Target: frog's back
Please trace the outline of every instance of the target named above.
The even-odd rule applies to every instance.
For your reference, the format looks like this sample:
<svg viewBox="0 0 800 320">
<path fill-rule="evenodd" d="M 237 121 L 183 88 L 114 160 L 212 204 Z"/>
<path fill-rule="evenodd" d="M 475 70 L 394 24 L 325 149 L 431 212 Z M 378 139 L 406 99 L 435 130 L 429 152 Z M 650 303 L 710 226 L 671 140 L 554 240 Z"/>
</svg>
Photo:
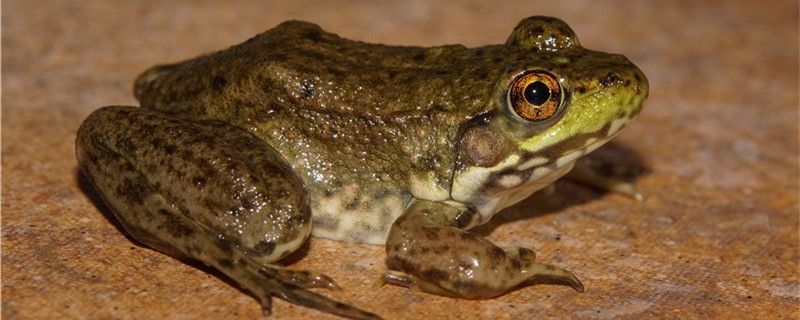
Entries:
<svg viewBox="0 0 800 320">
<path fill-rule="evenodd" d="M 489 95 L 495 74 L 483 74 L 486 64 L 469 62 L 473 59 L 490 59 L 491 53 L 478 54 L 459 45 L 427 48 L 388 46 L 348 40 L 323 31 L 313 23 L 290 21 L 226 50 L 176 64 L 156 67 L 144 73 L 136 82 L 136 94 L 143 106 L 182 117 L 219 120 L 245 129 L 267 143 L 291 164 L 308 189 L 314 220 L 314 236 L 381 244 L 393 219 L 401 214 L 411 193 L 421 190 L 437 200 L 446 200 L 449 195 L 458 131 L 469 114 L 483 112 L 485 97 Z"/>
<path fill-rule="evenodd" d="M 477 97 L 485 97 L 492 86 L 486 86 L 485 79 L 493 79 L 500 70 L 485 70 L 475 60 L 493 59 L 483 51 L 476 53 L 460 45 L 453 45 L 427 48 L 380 45 L 348 40 L 324 31 L 317 25 L 299 21 L 288 21 L 229 49 L 176 64 L 157 66 L 142 74 L 136 81 L 135 92 L 143 107 L 154 108 L 167 112 L 188 115 L 242 119 L 249 118 L 254 124 L 269 120 L 266 116 L 285 108 L 302 108 L 325 113 L 337 112 L 352 115 L 381 116 L 424 112 L 431 109 L 456 113 L 479 113 L 482 106 L 476 106 Z M 452 97 L 453 82 L 459 82 L 458 87 L 471 94 Z"/>
</svg>

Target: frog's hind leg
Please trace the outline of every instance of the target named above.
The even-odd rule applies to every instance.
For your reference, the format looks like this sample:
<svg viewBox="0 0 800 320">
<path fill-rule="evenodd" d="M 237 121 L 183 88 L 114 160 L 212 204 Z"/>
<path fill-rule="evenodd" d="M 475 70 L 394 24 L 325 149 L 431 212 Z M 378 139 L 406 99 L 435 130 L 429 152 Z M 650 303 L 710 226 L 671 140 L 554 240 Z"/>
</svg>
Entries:
<svg viewBox="0 0 800 320">
<path fill-rule="evenodd" d="M 282 268 L 272 264 L 299 248 L 309 235 L 311 228 L 310 210 L 303 183 L 275 150 L 245 131 L 224 123 L 182 120 L 142 108 L 122 107 L 106 107 L 91 114 L 78 131 L 76 153 L 82 170 L 129 234 L 142 243 L 173 256 L 199 260 L 228 276 L 259 299 L 265 312 L 270 313 L 272 295 L 300 305 L 355 319 L 377 319 L 376 315 L 330 299 L 308 290 L 312 287 L 339 288 L 329 277 L 316 273 Z"/>
</svg>

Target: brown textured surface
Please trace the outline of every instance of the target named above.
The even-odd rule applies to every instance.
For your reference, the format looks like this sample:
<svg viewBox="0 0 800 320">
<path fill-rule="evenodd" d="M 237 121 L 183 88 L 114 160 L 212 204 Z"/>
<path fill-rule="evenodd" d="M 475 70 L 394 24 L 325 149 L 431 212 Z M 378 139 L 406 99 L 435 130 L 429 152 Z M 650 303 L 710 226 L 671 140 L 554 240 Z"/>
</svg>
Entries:
<svg viewBox="0 0 800 320">
<path fill-rule="evenodd" d="M 327 294 L 390 318 L 476 318 L 569 317 L 582 318 L 649 317 L 800 318 L 798 142 L 798 10 L 797 1 L 769 2 L 583 2 L 532 4 L 509 2 L 450 2 L 439 6 L 425 2 L 378 4 L 370 2 L 330 2 L 271 5 L 241 1 L 177 3 L 85 1 L 4 1 L 2 21 L 2 317 L 6 319 L 51 318 L 218 318 L 226 316 L 258 318 L 258 303 L 217 276 L 129 242 L 92 200 L 96 195 L 78 179 L 73 149 L 74 134 L 81 120 L 100 105 L 136 103 L 130 91 L 135 75 L 153 64 L 187 58 L 237 43 L 284 20 L 296 17 L 318 23 L 325 29 L 349 38 L 374 42 L 427 45 L 459 42 L 471 46 L 504 41 L 516 22 L 534 13 L 561 17 L 573 27 L 587 48 L 624 53 L 647 73 L 651 84 L 651 97 L 641 116 L 610 146 L 599 151 L 602 156 L 648 169 L 636 179 L 647 200 L 639 203 L 617 195 L 602 194 L 565 182 L 558 183 L 555 197 L 535 196 L 480 231 L 501 246 L 520 245 L 535 248 L 540 259 L 562 265 L 578 274 L 588 289 L 582 295 L 562 286 L 541 285 L 520 290 L 490 301 L 464 301 L 428 295 L 390 286 L 375 289 L 371 286 L 383 269 L 383 248 L 314 239 L 291 267 L 325 271 L 347 290 Z M 276 300 L 274 318 L 333 317 Z"/>
</svg>

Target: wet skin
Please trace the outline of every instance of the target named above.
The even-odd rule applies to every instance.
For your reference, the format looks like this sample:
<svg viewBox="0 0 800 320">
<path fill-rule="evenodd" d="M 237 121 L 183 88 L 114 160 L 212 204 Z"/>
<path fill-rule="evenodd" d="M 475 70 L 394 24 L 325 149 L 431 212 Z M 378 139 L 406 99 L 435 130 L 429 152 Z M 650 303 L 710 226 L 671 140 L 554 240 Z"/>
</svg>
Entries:
<svg viewBox="0 0 800 320">
<path fill-rule="evenodd" d="M 265 311 L 269 313 L 272 296 L 341 316 L 366 319 L 377 316 L 310 291 L 314 287 L 339 288 L 331 279 L 319 273 L 286 269 L 274 263 L 299 248 L 309 236 L 386 245 L 388 270 L 383 280 L 436 294 L 476 300 L 498 296 L 533 279 L 550 279 L 583 291 L 583 286 L 573 274 L 561 268 L 537 262 L 532 250 L 521 248 L 502 249 L 466 230 L 489 220 L 498 211 L 520 201 L 566 174 L 579 158 L 611 139 L 638 113 L 649 89 L 645 75 L 623 56 L 583 49 L 566 23 L 549 17 L 532 17 L 521 21 L 504 44 L 472 48 L 455 45 L 424 48 L 389 46 L 346 40 L 306 22 L 289 21 L 229 49 L 180 63 L 153 67 L 136 80 L 135 93 L 142 107 L 109 106 L 93 112 L 79 128 L 76 146 L 80 167 L 124 227 L 136 240 L 172 256 L 199 260 L 214 267 L 259 298 Z"/>
</svg>

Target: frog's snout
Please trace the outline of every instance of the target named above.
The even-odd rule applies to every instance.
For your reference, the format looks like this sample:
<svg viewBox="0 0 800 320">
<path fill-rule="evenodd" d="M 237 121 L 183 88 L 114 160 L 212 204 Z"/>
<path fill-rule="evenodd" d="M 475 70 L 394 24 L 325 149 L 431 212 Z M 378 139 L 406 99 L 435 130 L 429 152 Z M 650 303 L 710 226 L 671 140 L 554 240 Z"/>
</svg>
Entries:
<svg viewBox="0 0 800 320">
<path fill-rule="evenodd" d="M 608 71 L 604 74 L 600 74 L 599 82 L 604 87 L 608 87 L 612 85 L 622 85 L 628 87 L 642 84 L 646 92 L 648 85 L 648 80 L 642 71 L 628 59 L 624 56 L 619 54 L 614 54 L 612 59 L 607 67 Z"/>
<path fill-rule="evenodd" d="M 631 63 L 632 68 L 630 68 L 626 76 L 631 83 L 627 85 L 627 89 L 631 91 L 633 95 L 631 100 L 632 108 L 634 108 L 633 115 L 638 114 L 642 107 L 644 102 L 649 94 L 649 82 L 647 78 L 639 68 L 632 64 Z"/>
<path fill-rule="evenodd" d="M 606 90 L 611 90 L 624 93 L 620 96 L 628 96 L 626 103 L 627 107 L 634 114 L 639 112 L 645 99 L 649 94 L 649 83 L 647 78 L 639 68 L 622 55 L 614 55 L 616 59 L 613 65 L 609 67 L 606 71 L 597 75 L 597 82 L 599 86 Z"/>
<path fill-rule="evenodd" d="M 635 92 L 642 97 L 643 101 L 649 94 L 649 82 L 647 78 L 644 74 L 638 67 L 634 67 L 635 71 L 634 77 L 637 81 L 636 82 Z"/>
</svg>

